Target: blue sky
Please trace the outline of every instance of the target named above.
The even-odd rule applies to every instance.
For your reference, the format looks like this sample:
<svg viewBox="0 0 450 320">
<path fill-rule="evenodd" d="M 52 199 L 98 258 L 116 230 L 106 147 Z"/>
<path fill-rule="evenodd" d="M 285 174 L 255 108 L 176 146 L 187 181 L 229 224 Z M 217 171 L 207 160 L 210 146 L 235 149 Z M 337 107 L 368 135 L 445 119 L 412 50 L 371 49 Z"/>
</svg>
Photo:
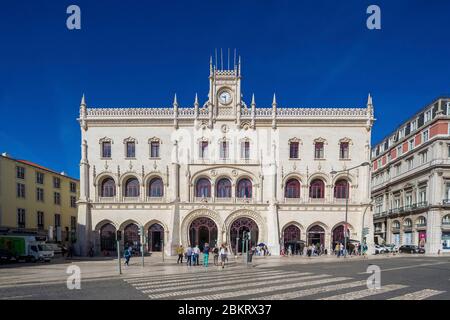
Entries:
<svg viewBox="0 0 450 320">
<path fill-rule="evenodd" d="M 403 121 L 437 97 L 450 95 L 450 26 L 449 22 L 450 0 L 421 1 L 324 1 L 198 0 L 188 1 L 98 0 L 92 1 L 16 0 L 2 3 L 0 13 L 0 107 L 1 111 L 0 152 L 6 151 L 14 157 L 31 161 L 79 177 L 80 131 L 76 119 L 82 92 L 86 94 L 88 105 L 100 107 L 135 106 L 158 107 L 171 105 L 175 91 L 182 106 L 191 106 L 196 92 L 204 102 L 208 88 L 209 57 L 216 48 L 236 48 L 242 57 L 243 87 L 244 98 L 248 103 L 254 91 L 258 107 L 270 106 L 272 93 L 276 92 L 279 105 L 295 107 L 365 107 L 368 91 L 373 95 L 377 121 L 373 131 L 373 143 L 377 142 Z M 66 8 L 71 4 L 79 5 L 82 12 L 82 30 L 70 32 L 66 27 Z M 371 3 L 381 6 L 382 29 L 373 31 L 366 28 L 366 9 Z"/>
</svg>

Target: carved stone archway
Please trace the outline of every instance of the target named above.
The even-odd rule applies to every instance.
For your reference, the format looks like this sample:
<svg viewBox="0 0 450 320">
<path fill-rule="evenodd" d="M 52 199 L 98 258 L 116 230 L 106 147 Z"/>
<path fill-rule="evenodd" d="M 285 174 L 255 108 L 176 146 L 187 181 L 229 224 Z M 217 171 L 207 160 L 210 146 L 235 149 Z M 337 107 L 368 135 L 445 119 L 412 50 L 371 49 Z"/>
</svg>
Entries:
<svg viewBox="0 0 450 320">
<path fill-rule="evenodd" d="M 188 214 L 186 216 L 183 220 L 181 227 L 181 240 L 184 247 L 187 247 L 189 244 L 189 229 L 193 221 L 199 218 L 205 217 L 210 219 L 216 224 L 218 232 L 217 242 L 217 246 L 220 246 L 222 242 L 222 239 L 219 231 L 223 229 L 223 223 L 218 213 L 210 209 L 203 208 L 201 209 L 196 209 Z"/>
</svg>

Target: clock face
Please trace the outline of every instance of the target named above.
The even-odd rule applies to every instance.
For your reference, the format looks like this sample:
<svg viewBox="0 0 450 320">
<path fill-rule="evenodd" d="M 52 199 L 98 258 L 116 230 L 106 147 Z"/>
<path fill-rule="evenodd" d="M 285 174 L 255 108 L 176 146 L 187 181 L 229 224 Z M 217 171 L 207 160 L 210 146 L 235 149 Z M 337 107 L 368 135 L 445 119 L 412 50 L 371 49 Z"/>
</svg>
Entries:
<svg viewBox="0 0 450 320">
<path fill-rule="evenodd" d="M 231 101 L 231 94 L 227 91 L 223 91 L 225 92 L 220 93 L 219 97 L 219 101 L 223 104 L 229 104 Z"/>
</svg>

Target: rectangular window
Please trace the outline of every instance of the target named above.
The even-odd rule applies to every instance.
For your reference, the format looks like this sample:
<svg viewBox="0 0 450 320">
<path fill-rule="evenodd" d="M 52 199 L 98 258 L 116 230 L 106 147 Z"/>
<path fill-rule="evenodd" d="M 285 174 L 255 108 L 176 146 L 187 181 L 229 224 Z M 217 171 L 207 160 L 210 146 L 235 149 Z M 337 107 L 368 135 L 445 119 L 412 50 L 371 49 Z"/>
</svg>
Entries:
<svg viewBox="0 0 450 320">
<path fill-rule="evenodd" d="M 229 153 L 228 142 L 226 141 L 222 141 L 220 144 L 220 158 L 223 159 L 228 159 L 229 157 Z"/>
<path fill-rule="evenodd" d="M 414 149 L 414 139 L 410 139 L 409 142 L 409 150 L 408 148 L 409 151 Z"/>
<path fill-rule="evenodd" d="M 55 214 L 54 219 L 54 226 L 56 227 L 60 227 L 61 225 L 61 215 L 59 214 Z"/>
<path fill-rule="evenodd" d="M 17 197 L 20 198 L 25 198 L 25 184 L 19 183 L 17 183 Z"/>
<path fill-rule="evenodd" d="M 248 160 L 250 157 L 250 142 L 248 141 L 243 141 L 241 145 L 241 158 L 244 159 Z"/>
<path fill-rule="evenodd" d="M 299 142 L 291 142 L 290 145 L 290 159 L 298 159 L 299 157 Z"/>
<path fill-rule="evenodd" d="M 135 142 L 127 142 L 126 145 L 126 157 L 129 158 L 135 158 Z"/>
<path fill-rule="evenodd" d="M 427 201 L 427 197 L 426 188 L 423 188 L 419 190 L 419 202 L 422 203 L 426 202 Z"/>
<path fill-rule="evenodd" d="M 431 110 L 427 110 L 424 115 L 424 121 L 425 123 L 432 120 L 432 110 L 430 109 Z"/>
<path fill-rule="evenodd" d="M 408 170 L 414 169 L 413 168 L 413 158 L 409 158 L 406 162 L 407 162 L 407 166 Z"/>
<path fill-rule="evenodd" d="M 322 142 L 316 142 L 315 145 L 315 159 L 323 159 L 324 157 L 324 143 Z"/>
<path fill-rule="evenodd" d="M 445 183 L 445 191 L 444 200 L 444 204 L 449 204 L 450 202 L 450 182 L 446 182 L 448 183 Z"/>
<path fill-rule="evenodd" d="M 199 145 L 199 158 L 203 159 L 207 158 L 208 154 L 208 142 L 206 141 L 201 141 Z"/>
<path fill-rule="evenodd" d="M 17 166 L 16 169 L 16 177 L 19 179 L 25 179 L 25 168 L 23 167 Z"/>
<path fill-rule="evenodd" d="M 415 121 L 414 119 L 411 123 L 411 131 L 413 131 L 417 129 L 417 118 Z"/>
<path fill-rule="evenodd" d="M 397 157 L 402 155 L 402 146 L 401 145 L 397 147 Z"/>
<path fill-rule="evenodd" d="M 405 202 L 406 206 L 411 206 L 412 204 L 412 193 L 407 193 L 405 198 Z"/>
<path fill-rule="evenodd" d="M 396 209 L 400 208 L 400 199 L 398 198 L 394 200 L 394 209 Z"/>
<path fill-rule="evenodd" d="M 72 208 L 76 208 L 76 198 L 75 196 L 71 196 L 70 199 L 70 205 Z"/>
<path fill-rule="evenodd" d="M 40 211 L 37 211 L 37 226 L 39 230 L 43 230 L 44 228 L 44 212 Z"/>
<path fill-rule="evenodd" d="M 75 216 L 71 216 L 71 230 L 76 230 L 77 222 L 77 218 Z"/>
<path fill-rule="evenodd" d="M 151 146 L 150 155 L 151 158 L 159 158 L 160 156 L 160 149 L 159 151 L 160 146 L 159 142 L 153 141 L 155 142 L 151 142 Z"/>
<path fill-rule="evenodd" d="M 44 184 L 44 173 L 40 172 L 36 172 L 36 183 L 39 184 Z"/>
<path fill-rule="evenodd" d="M 427 142 L 429 139 L 429 132 L 430 131 L 426 130 L 422 133 L 423 142 Z"/>
<path fill-rule="evenodd" d="M 18 228 L 25 228 L 26 224 L 26 222 L 25 217 L 26 219 L 25 213 L 25 209 L 19 208 L 17 210 L 17 220 Z"/>
<path fill-rule="evenodd" d="M 54 204 L 59 205 L 61 204 L 61 197 L 59 192 L 54 192 Z"/>
<path fill-rule="evenodd" d="M 340 145 L 340 159 L 349 159 L 349 143 L 347 142 L 341 142 Z"/>
<path fill-rule="evenodd" d="M 401 163 L 395 166 L 395 171 L 396 175 L 402 174 L 401 173 Z"/>
<path fill-rule="evenodd" d="M 44 189 L 42 188 L 36 188 L 36 200 L 40 202 L 44 202 Z"/>
<path fill-rule="evenodd" d="M 77 189 L 77 186 L 75 182 L 70 182 L 70 192 L 75 193 L 76 193 Z"/>
<path fill-rule="evenodd" d="M 427 161 L 427 157 L 428 153 L 427 151 L 423 151 L 425 152 L 420 153 L 420 160 L 421 164 L 425 164 Z"/>
<path fill-rule="evenodd" d="M 111 142 L 107 141 L 103 141 L 105 142 L 102 142 L 102 157 L 105 158 L 111 158 Z"/>
<path fill-rule="evenodd" d="M 61 182 L 60 178 L 56 177 L 53 177 L 53 187 L 59 189 L 60 187 Z"/>
</svg>

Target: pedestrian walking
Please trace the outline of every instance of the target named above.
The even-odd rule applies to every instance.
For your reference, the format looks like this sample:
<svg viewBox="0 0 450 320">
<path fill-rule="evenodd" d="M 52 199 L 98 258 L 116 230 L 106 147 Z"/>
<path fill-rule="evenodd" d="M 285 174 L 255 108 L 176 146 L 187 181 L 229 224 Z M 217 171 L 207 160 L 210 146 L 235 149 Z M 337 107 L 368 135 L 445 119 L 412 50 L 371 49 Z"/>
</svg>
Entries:
<svg viewBox="0 0 450 320">
<path fill-rule="evenodd" d="M 290 244 L 288 247 L 288 256 L 292 256 L 292 248 Z"/>
<path fill-rule="evenodd" d="M 130 246 L 129 248 L 125 249 L 124 254 L 125 261 L 124 265 L 129 266 L 129 262 L 132 254 L 131 250 L 132 250 Z"/>
<path fill-rule="evenodd" d="M 220 255 L 222 267 L 223 270 L 225 266 L 225 262 L 227 258 L 228 252 L 228 251 L 225 244 L 222 244 L 220 251 Z"/>
<path fill-rule="evenodd" d="M 178 255 L 178 257 L 177 264 L 181 263 L 182 265 L 183 261 L 184 249 L 182 245 L 179 245 L 176 250 L 176 252 Z"/>
<path fill-rule="evenodd" d="M 344 254 L 344 246 L 341 242 L 339 246 L 340 255 L 343 256 Z"/>
<path fill-rule="evenodd" d="M 206 242 L 203 250 L 203 263 L 205 267 L 208 267 L 209 261 L 209 252 L 210 250 L 208 242 L 207 244 Z"/>
<path fill-rule="evenodd" d="M 213 250 L 214 256 L 214 265 L 218 266 L 219 264 L 219 249 L 216 245 L 216 248 L 215 246 Z"/>
<path fill-rule="evenodd" d="M 187 266 L 192 266 L 192 257 L 193 253 L 192 248 L 189 244 L 186 250 Z"/>
<path fill-rule="evenodd" d="M 199 247 L 197 246 L 199 245 L 196 245 L 193 250 L 194 256 L 194 265 L 199 265 L 200 251 Z"/>
</svg>

